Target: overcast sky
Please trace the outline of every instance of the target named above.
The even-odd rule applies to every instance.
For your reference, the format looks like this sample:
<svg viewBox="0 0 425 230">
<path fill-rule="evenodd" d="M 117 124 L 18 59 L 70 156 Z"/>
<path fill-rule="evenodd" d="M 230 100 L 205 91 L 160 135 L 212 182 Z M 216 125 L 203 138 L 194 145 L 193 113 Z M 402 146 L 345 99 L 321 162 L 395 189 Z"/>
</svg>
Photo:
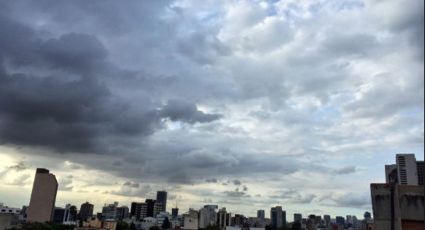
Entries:
<svg viewBox="0 0 425 230">
<path fill-rule="evenodd" d="M 168 209 L 176 205 L 183 211 L 207 204 L 217 204 L 231 212 L 254 216 L 257 209 L 265 209 L 268 217 L 271 206 L 282 205 L 291 221 L 293 213 L 342 215 L 354 214 L 361 218 L 365 211 L 371 211 L 369 183 L 384 182 L 384 165 L 395 162 L 395 153 L 416 153 L 417 159 L 424 159 L 424 2 L 419 0 L 370 0 L 194 1 L 39 1 L 0 1 L 0 166 L 0 202 L 19 207 L 29 203 L 35 168 L 46 167 L 58 177 L 59 185 L 56 206 L 62 206 L 68 203 L 79 205 L 87 200 L 95 204 L 95 210 L 100 210 L 103 204 L 118 201 L 124 205 L 154 197 L 157 190 L 168 190 Z"/>
</svg>

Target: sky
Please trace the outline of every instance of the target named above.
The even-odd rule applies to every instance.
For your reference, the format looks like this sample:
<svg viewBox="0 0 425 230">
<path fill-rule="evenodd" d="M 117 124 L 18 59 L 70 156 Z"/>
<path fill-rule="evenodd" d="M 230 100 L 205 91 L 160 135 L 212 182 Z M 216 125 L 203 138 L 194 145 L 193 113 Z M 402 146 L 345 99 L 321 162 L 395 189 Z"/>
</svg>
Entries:
<svg viewBox="0 0 425 230">
<path fill-rule="evenodd" d="M 196 1 L 183 0 L 167 1 L 66 1 L 42 0 L 34 1 L 0 1 L 0 182 L 0 202 L 13 207 L 28 205 L 36 167 L 45 167 L 55 174 L 59 184 L 56 206 L 63 206 L 67 203 L 79 205 L 86 201 L 93 203 L 97 212 L 104 204 L 118 201 L 123 205 L 155 197 L 157 190 L 168 190 L 167 210 L 177 205 L 183 212 L 190 208 L 199 208 L 205 204 L 217 204 L 231 212 L 255 217 L 257 209 L 264 209 L 268 217 L 272 206 L 282 205 L 290 221 L 293 213 L 343 215 L 352 214 L 361 219 L 365 211 L 371 211 L 370 183 L 385 182 L 384 164 L 395 163 L 395 153 L 415 153 L 418 160 L 423 160 L 424 140 L 424 2 L 415 0 L 366 0 Z"/>
</svg>

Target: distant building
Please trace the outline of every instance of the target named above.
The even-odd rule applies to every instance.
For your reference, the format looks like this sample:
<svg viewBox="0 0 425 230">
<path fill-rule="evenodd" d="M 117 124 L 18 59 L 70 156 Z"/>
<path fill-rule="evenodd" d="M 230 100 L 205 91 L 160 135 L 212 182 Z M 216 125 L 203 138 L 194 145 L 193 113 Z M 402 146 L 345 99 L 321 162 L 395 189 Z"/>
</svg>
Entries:
<svg viewBox="0 0 425 230">
<path fill-rule="evenodd" d="M 120 206 L 122 207 L 117 207 L 117 214 L 115 219 L 120 221 L 129 217 L 129 208 L 126 206 Z"/>
<path fill-rule="evenodd" d="M 68 224 L 74 224 L 76 222 L 77 218 L 77 210 L 76 206 L 69 204 L 68 203 L 65 207 L 65 209 L 63 223 Z"/>
<path fill-rule="evenodd" d="M 331 219 L 330 215 L 324 215 L 324 219 L 323 217 L 324 221 L 324 224 L 325 226 L 329 226 L 331 223 Z"/>
<path fill-rule="evenodd" d="M 155 214 L 157 214 L 161 212 L 166 212 L 167 196 L 167 192 L 165 191 L 157 191 L 156 201 L 155 206 Z"/>
<path fill-rule="evenodd" d="M 0 203 L 0 214 L 15 214 L 19 215 L 21 211 L 21 209 L 19 208 L 14 208 L 6 206 L 2 203 Z"/>
<path fill-rule="evenodd" d="M 224 229 L 227 227 L 225 226 L 230 226 L 231 222 L 231 213 L 227 213 L 226 208 L 223 208 L 219 210 L 217 214 L 217 220 L 216 225 L 221 228 Z"/>
<path fill-rule="evenodd" d="M 216 221 L 217 217 L 217 212 L 218 206 L 216 205 L 204 205 L 204 207 L 199 210 L 199 228 L 205 228 L 209 225 L 214 225 Z"/>
<path fill-rule="evenodd" d="M 9 229 L 13 227 L 16 227 L 19 222 L 20 218 L 21 210 L 20 208 L 13 208 L 6 206 L 2 203 L 0 203 L 0 230 Z"/>
<path fill-rule="evenodd" d="M 302 219 L 302 214 L 296 213 L 294 215 L 294 222 L 298 222 L 301 223 Z"/>
<path fill-rule="evenodd" d="M 52 220 L 53 218 L 55 203 L 58 185 L 55 175 L 49 173 L 49 170 L 42 168 L 37 168 L 32 190 L 29 207 L 27 209 L 27 222 L 47 222 Z"/>
<path fill-rule="evenodd" d="M 65 213 L 65 209 L 60 207 L 56 207 L 54 210 L 53 221 L 55 223 L 62 224 L 64 219 Z"/>
<path fill-rule="evenodd" d="M 137 220 L 141 220 L 142 218 L 141 219 L 142 213 L 142 208 L 143 204 L 147 204 L 146 203 L 138 202 L 132 202 L 131 204 L 130 213 L 130 217 L 132 217 L 133 219 L 133 217 Z"/>
<path fill-rule="evenodd" d="M 146 210 L 146 216 L 149 217 L 154 217 L 155 202 L 156 202 L 155 200 L 151 199 L 146 199 L 145 202 L 147 206 L 146 208 L 147 212 Z"/>
<path fill-rule="evenodd" d="M 183 215 L 183 225 L 185 230 L 197 230 L 198 228 L 198 211 L 191 209 L 189 209 L 189 212 Z"/>
<path fill-rule="evenodd" d="M 177 217 L 178 215 L 178 211 L 180 210 L 176 207 L 177 208 L 172 208 L 172 217 L 173 219 Z"/>
<path fill-rule="evenodd" d="M 93 213 L 94 205 L 89 203 L 90 202 L 86 202 L 82 204 L 81 205 L 79 213 L 79 219 L 84 221 L 85 220 L 92 217 L 93 215 Z"/>
<path fill-rule="evenodd" d="M 102 220 L 113 220 L 117 219 L 118 215 L 117 214 L 118 202 L 114 202 L 113 204 L 105 204 L 103 208 L 102 209 Z"/>
<path fill-rule="evenodd" d="M 344 217 L 340 216 L 336 216 L 336 224 L 340 225 L 344 225 L 345 224 L 345 220 Z"/>
<path fill-rule="evenodd" d="M 257 218 L 264 220 L 265 218 L 265 210 L 257 210 Z"/>
<path fill-rule="evenodd" d="M 279 228 L 285 225 L 286 225 L 286 212 L 282 210 L 282 208 L 281 206 L 271 207 L 271 213 L 270 215 L 272 228 L 275 229 Z"/>
</svg>

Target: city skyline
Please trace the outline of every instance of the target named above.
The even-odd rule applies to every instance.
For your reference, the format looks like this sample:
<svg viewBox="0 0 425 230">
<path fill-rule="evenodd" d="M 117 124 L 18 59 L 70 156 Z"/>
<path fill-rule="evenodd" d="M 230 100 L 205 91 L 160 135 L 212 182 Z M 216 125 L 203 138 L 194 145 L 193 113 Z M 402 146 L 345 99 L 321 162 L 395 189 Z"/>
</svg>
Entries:
<svg viewBox="0 0 425 230">
<path fill-rule="evenodd" d="M 167 212 L 177 205 L 180 210 L 198 209 L 206 204 L 217 204 L 230 212 L 254 216 L 262 208 L 269 217 L 271 207 L 282 206 L 290 219 L 294 213 L 330 215 L 350 214 L 361 217 L 365 211 L 372 212 L 370 184 L 385 182 L 384 165 L 393 164 L 396 153 L 414 153 L 417 160 L 424 161 L 424 104 L 423 1 L 409 0 L 379 1 L 370 0 L 286 1 L 197 1 L 183 0 L 114 2 L 57 1 L 44 0 L 36 2 L 4 1 L 0 3 L 0 51 L 0 182 L 0 201 L 13 208 L 29 204 L 35 168 L 46 168 L 55 174 L 59 185 L 55 205 L 63 208 L 68 202 L 78 206 L 87 201 L 94 205 L 95 212 L 115 201 L 130 207 L 131 202 L 141 202 L 147 198 L 156 199 L 156 191 L 168 191 Z"/>
</svg>

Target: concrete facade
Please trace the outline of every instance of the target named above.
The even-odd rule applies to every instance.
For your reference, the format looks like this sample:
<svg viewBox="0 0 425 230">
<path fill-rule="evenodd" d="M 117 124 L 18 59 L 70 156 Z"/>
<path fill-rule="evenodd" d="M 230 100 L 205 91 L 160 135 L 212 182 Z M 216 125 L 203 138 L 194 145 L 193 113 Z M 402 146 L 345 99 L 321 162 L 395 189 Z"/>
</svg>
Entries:
<svg viewBox="0 0 425 230">
<path fill-rule="evenodd" d="M 38 168 L 35 177 L 33 185 L 29 207 L 27 209 L 27 222 L 47 222 L 52 220 L 54 212 L 56 196 L 58 187 L 58 183 L 54 174 L 49 173 L 49 170 L 41 168 Z"/>
<path fill-rule="evenodd" d="M 198 228 L 198 211 L 191 209 L 190 208 L 189 212 L 183 215 L 183 219 L 184 224 L 183 225 L 185 230 L 197 230 Z"/>
<path fill-rule="evenodd" d="M 394 220 L 395 230 L 416 229 L 425 229 L 424 214 L 424 186 L 404 185 L 394 185 L 394 200 L 391 199 L 391 184 L 371 184 L 372 203 L 374 220 L 374 229 L 379 230 L 386 230 L 391 229 L 391 202 L 394 202 Z"/>
<path fill-rule="evenodd" d="M 414 154 L 397 154 L 396 156 L 396 160 L 398 176 L 398 181 L 400 185 L 418 185 L 417 166 L 415 156 Z"/>
</svg>

